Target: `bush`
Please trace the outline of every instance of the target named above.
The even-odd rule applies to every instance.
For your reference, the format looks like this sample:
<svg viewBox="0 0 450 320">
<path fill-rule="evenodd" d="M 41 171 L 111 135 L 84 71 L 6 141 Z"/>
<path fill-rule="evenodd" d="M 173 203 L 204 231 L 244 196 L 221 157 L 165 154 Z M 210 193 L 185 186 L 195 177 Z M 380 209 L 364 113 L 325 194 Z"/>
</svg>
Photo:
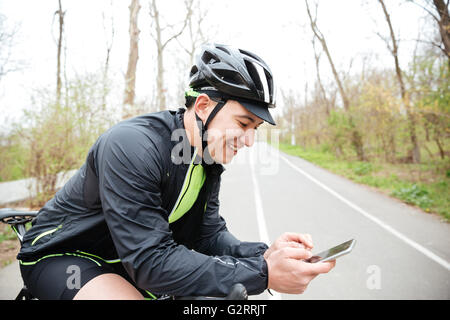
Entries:
<svg viewBox="0 0 450 320">
<path fill-rule="evenodd" d="M 57 102 L 54 92 L 46 90 L 37 90 L 33 100 L 33 108 L 25 112 L 24 120 L 18 130 L 20 134 L 24 139 L 26 164 L 24 169 L 28 177 L 35 177 L 37 182 L 32 193 L 37 194 L 30 206 L 41 206 L 51 198 L 56 191 L 58 175 L 73 169 L 78 169 L 85 160 L 88 150 L 102 132 L 113 123 L 112 110 L 103 104 L 101 83 L 96 75 L 87 75 L 87 76 L 73 80 L 67 84 L 67 95 L 64 102 Z"/>
<path fill-rule="evenodd" d="M 373 170 L 373 166 L 371 163 L 367 162 L 363 162 L 361 163 L 357 163 L 357 165 L 353 168 L 353 172 L 357 175 L 362 176 L 362 175 L 366 175 L 372 172 Z"/>
<path fill-rule="evenodd" d="M 416 205 L 426 210 L 429 209 L 433 202 L 430 198 L 430 195 L 427 189 L 416 184 L 414 184 L 411 186 L 397 189 L 392 192 L 392 195 L 401 199 L 407 203 L 411 204 Z"/>
</svg>

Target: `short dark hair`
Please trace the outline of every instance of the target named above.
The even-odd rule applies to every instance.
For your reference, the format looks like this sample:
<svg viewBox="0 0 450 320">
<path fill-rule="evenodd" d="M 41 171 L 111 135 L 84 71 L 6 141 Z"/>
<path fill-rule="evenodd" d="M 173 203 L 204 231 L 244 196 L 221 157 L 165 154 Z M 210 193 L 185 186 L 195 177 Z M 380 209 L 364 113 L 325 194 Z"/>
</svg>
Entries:
<svg viewBox="0 0 450 320">
<path fill-rule="evenodd" d="M 194 106 L 196 99 L 196 97 L 190 96 L 186 96 L 185 99 L 185 105 L 187 109 L 189 109 Z"/>
</svg>

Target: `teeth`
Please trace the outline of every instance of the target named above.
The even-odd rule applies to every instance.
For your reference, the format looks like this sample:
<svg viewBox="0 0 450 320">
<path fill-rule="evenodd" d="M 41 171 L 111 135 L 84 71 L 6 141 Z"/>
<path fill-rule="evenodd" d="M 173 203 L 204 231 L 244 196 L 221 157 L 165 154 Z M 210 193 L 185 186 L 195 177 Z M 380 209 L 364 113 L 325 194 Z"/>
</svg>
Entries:
<svg viewBox="0 0 450 320">
<path fill-rule="evenodd" d="M 228 144 L 228 145 L 233 151 L 237 151 L 238 150 L 234 145 Z"/>
</svg>

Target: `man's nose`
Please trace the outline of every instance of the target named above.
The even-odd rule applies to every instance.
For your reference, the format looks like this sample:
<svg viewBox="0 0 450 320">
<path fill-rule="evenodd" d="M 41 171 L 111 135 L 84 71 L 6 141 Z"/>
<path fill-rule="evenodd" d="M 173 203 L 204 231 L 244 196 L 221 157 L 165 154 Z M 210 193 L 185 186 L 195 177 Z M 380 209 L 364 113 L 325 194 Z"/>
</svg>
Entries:
<svg viewBox="0 0 450 320">
<path fill-rule="evenodd" d="M 255 130 L 253 129 L 247 129 L 249 130 L 245 130 L 243 136 L 242 134 L 241 139 L 243 139 L 243 144 L 244 142 L 245 146 L 250 147 L 254 144 L 255 134 Z"/>
</svg>

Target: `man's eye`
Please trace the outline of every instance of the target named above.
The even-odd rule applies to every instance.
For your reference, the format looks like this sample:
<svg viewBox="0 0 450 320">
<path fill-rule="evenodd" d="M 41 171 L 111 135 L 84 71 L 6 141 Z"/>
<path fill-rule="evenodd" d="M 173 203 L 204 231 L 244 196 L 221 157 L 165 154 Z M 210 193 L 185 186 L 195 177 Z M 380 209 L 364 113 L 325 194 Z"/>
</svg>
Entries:
<svg viewBox="0 0 450 320">
<path fill-rule="evenodd" d="M 245 127 L 249 126 L 248 125 L 239 121 L 238 121 L 241 126 L 245 128 Z"/>
</svg>

